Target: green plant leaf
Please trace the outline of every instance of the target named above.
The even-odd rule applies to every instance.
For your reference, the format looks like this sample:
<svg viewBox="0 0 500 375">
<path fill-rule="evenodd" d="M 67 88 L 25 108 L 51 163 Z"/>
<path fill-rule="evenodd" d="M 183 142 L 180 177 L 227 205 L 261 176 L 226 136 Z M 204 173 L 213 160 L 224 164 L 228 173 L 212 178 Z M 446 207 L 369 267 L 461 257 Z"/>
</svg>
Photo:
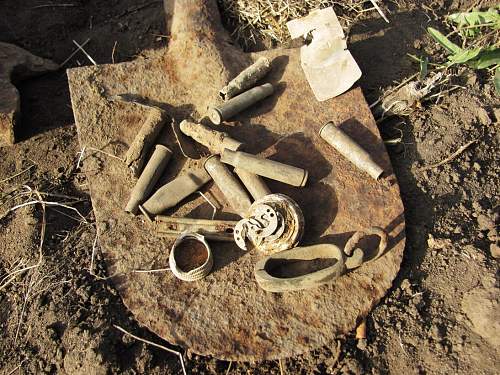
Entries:
<svg viewBox="0 0 500 375">
<path fill-rule="evenodd" d="M 468 62 L 471 60 L 475 59 L 480 54 L 482 49 L 480 48 L 476 48 L 472 49 L 466 49 L 462 50 L 458 53 L 451 55 L 448 57 L 449 63 L 450 65 L 455 64 L 460 64 Z"/>
<path fill-rule="evenodd" d="M 462 50 L 459 46 L 452 42 L 443 34 L 439 31 L 431 27 L 427 28 L 428 33 L 432 36 L 434 40 L 440 44 L 447 50 L 452 54 L 456 54 L 462 51 Z"/>
<path fill-rule="evenodd" d="M 496 72 L 494 78 L 494 83 L 496 90 L 497 94 L 500 94 L 500 67 L 496 69 Z"/>
<path fill-rule="evenodd" d="M 496 29 L 500 28 L 500 16 L 498 12 L 495 8 L 491 8 L 487 11 L 483 12 L 475 11 L 477 12 L 461 12 L 452 14 L 447 17 L 448 19 L 457 24 L 458 31 L 463 35 L 469 37 L 473 37 L 477 35 L 481 32 L 479 25 L 487 25 L 492 28 Z M 472 27 L 476 25 L 479 27 Z"/>
<path fill-rule="evenodd" d="M 472 62 L 471 66 L 476 69 L 484 69 L 496 65 L 500 65 L 500 48 L 494 48 L 496 49 L 483 50 L 478 56 L 476 60 Z"/>
<path fill-rule="evenodd" d="M 423 81 L 427 75 L 428 71 L 428 63 L 429 61 L 427 55 L 426 57 L 422 57 L 419 59 L 420 63 L 420 80 Z"/>
</svg>

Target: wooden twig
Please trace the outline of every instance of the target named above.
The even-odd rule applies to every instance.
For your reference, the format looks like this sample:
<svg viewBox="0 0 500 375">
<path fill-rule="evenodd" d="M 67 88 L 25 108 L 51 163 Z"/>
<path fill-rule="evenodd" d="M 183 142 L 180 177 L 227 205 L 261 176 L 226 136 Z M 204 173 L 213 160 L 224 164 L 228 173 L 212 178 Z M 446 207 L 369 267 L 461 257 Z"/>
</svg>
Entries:
<svg viewBox="0 0 500 375">
<path fill-rule="evenodd" d="M 475 139 L 462 146 L 456 151 L 448 157 L 441 161 L 437 163 L 426 166 L 423 167 L 419 169 L 419 171 L 423 171 L 431 169 L 436 168 L 447 163 L 451 161 L 457 157 L 473 144 L 477 142 L 477 139 Z"/>
<path fill-rule="evenodd" d="M 115 41 L 112 51 L 111 60 L 112 58 L 112 62 L 114 65 L 115 61 L 115 57 L 114 59 L 116 47 L 117 45 L 117 41 Z"/>
<path fill-rule="evenodd" d="M 85 55 L 93 65 L 97 65 L 97 64 L 93 58 L 87 53 L 79 43 L 74 40 L 73 41 L 73 42 Z"/>
<path fill-rule="evenodd" d="M 153 342 L 139 337 L 130 333 L 121 327 L 117 325 L 113 325 L 114 327 L 123 333 L 137 340 L 169 352 L 169 353 L 177 355 L 179 357 L 182 369 L 183 375 L 187 375 L 182 354 L 178 351 L 171 349 L 159 344 L 157 344 Z"/>
<path fill-rule="evenodd" d="M 76 48 L 70 55 L 67 59 L 65 59 L 60 65 L 59 63 L 59 68 L 63 67 L 68 61 L 70 61 L 73 56 L 81 50 L 78 48 Z M 84 43 L 81 44 L 81 47 L 85 46 L 90 40 L 91 39 L 87 39 Z"/>
<path fill-rule="evenodd" d="M 386 23 L 390 23 L 388 19 L 379 6 L 376 0 L 370 0 L 370 1 L 373 5 L 377 11 L 385 21 Z"/>
<path fill-rule="evenodd" d="M 66 3 L 64 4 L 47 4 L 35 6 L 30 9 L 33 9 L 45 8 L 52 7 L 74 7 L 77 5 L 75 4 Z"/>
<path fill-rule="evenodd" d="M 34 164 L 26 168 L 14 175 L 9 177 L 2 180 L 0 180 L 0 183 L 3 183 L 15 178 L 16 177 L 32 169 L 32 168 L 36 166 Z"/>
</svg>

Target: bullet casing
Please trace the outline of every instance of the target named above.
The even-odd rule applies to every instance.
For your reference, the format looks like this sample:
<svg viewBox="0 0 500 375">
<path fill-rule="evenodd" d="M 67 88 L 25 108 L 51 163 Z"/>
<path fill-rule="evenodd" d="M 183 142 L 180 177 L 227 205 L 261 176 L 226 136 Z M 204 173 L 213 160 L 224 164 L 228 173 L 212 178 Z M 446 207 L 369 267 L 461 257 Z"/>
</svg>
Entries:
<svg viewBox="0 0 500 375">
<path fill-rule="evenodd" d="M 239 151 L 232 151 L 225 149 L 221 157 L 222 162 L 255 174 L 285 183 L 293 186 L 302 187 L 306 184 L 308 177 L 308 171 L 300 168 L 263 158 L 247 153 Z"/>
<path fill-rule="evenodd" d="M 261 177 L 255 174 L 239 168 L 235 168 L 234 171 L 241 181 L 245 187 L 249 192 L 255 200 L 257 200 L 267 195 L 271 194 L 271 192 L 266 184 Z"/>
<path fill-rule="evenodd" d="M 254 86 L 256 82 L 262 78 L 268 73 L 271 68 L 271 63 L 269 59 L 265 57 L 261 57 L 250 66 L 243 70 L 239 75 L 229 82 L 227 86 L 220 90 L 220 95 L 225 101 L 230 99 L 240 93 Z"/>
<path fill-rule="evenodd" d="M 168 116 L 165 111 L 158 108 L 151 108 L 148 113 L 148 117 L 141 127 L 129 148 L 125 156 L 125 163 L 132 171 L 135 177 L 139 177 L 147 155 L 150 149 L 163 128 L 166 120 Z"/>
<path fill-rule="evenodd" d="M 134 187 L 131 193 L 130 198 L 124 210 L 133 214 L 137 214 L 139 204 L 141 204 L 144 200 L 148 198 L 158 180 L 165 169 L 169 161 L 172 154 L 172 151 L 165 146 L 158 144 L 155 149 Z"/>
<path fill-rule="evenodd" d="M 227 133 L 213 130 L 202 124 L 195 123 L 184 119 L 180 124 L 180 128 L 183 133 L 209 149 L 214 154 L 220 154 L 226 148 L 236 151 L 243 147 L 244 144 L 230 137 Z"/>
<path fill-rule="evenodd" d="M 163 186 L 152 195 L 142 206 L 148 213 L 156 215 L 171 207 L 175 206 L 185 198 L 198 190 L 211 179 L 211 178 L 204 168 L 198 168 L 186 172 Z"/>
<path fill-rule="evenodd" d="M 244 217 L 251 205 L 251 200 L 244 188 L 236 178 L 229 170 L 226 165 L 221 162 L 219 157 L 214 155 L 208 158 L 205 162 L 205 168 L 221 191 L 225 197 L 232 209 L 241 216 Z"/>
<path fill-rule="evenodd" d="M 274 92 L 274 87 L 269 82 L 260 86 L 255 87 L 232 98 L 220 106 L 212 107 L 209 112 L 210 119 L 214 124 L 218 125 L 254 104 L 270 95 Z"/>
<path fill-rule="evenodd" d="M 341 154 L 358 168 L 366 172 L 373 178 L 377 180 L 381 177 L 384 171 L 379 165 L 374 162 L 369 153 L 365 150 L 342 130 L 331 122 L 329 122 L 320 129 L 319 135 L 322 138 L 332 146 Z"/>
</svg>

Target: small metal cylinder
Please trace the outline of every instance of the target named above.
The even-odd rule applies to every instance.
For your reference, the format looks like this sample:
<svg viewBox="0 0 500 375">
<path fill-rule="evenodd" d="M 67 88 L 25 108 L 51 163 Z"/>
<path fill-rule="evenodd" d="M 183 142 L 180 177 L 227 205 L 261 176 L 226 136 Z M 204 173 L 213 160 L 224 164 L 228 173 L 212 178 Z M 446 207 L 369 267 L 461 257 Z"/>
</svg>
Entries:
<svg viewBox="0 0 500 375">
<path fill-rule="evenodd" d="M 147 155 L 151 147 L 162 130 L 168 116 L 165 111 L 158 108 L 150 108 L 146 121 L 144 122 L 129 148 L 125 156 L 125 163 L 132 171 L 135 177 L 139 177 Z"/>
<path fill-rule="evenodd" d="M 376 180 L 380 178 L 384 171 L 380 166 L 376 164 L 368 153 L 350 137 L 342 131 L 339 127 L 334 125 L 332 122 L 328 122 L 319 130 L 319 135 L 340 153 L 357 167 L 367 173 Z"/>
<path fill-rule="evenodd" d="M 244 144 L 230 137 L 227 133 L 213 130 L 202 124 L 195 123 L 184 119 L 180 124 L 180 128 L 183 133 L 206 147 L 214 154 L 220 154 L 226 148 L 236 151 L 242 148 Z"/>
<path fill-rule="evenodd" d="M 234 171 L 240 179 L 246 188 L 255 200 L 257 200 L 267 195 L 271 194 L 271 192 L 261 177 L 257 175 L 242 169 L 236 168 L 235 167 Z"/>
<path fill-rule="evenodd" d="M 142 206 L 149 214 L 158 214 L 169 208 L 173 207 L 185 198 L 200 189 L 204 184 L 208 182 L 211 178 L 204 168 L 200 168 L 191 170 L 176 178 L 163 186 L 152 195 Z"/>
<path fill-rule="evenodd" d="M 218 125 L 259 101 L 272 94 L 274 91 L 272 84 L 268 83 L 255 87 L 236 96 L 219 106 L 210 108 L 209 115 L 211 122 Z"/>
<path fill-rule="evenodd" d="M 259 59 L 240 73 L 239 75 L 229 82 L 227 86 L 220 90 L 220 95 L 225 101 L 230 99 L 240 93 L 254 86 L 256 82 L 265 76 L 269 71 L 271 67 L 271 64 L 269 59 L 265 57 L 260 57 Z"/>
<path fill-rule="evenodd" d="M 131 193 L 130 198 L 126 206 L 125 211 L 129 212 L 135 215 L 138 211 L 138 207 L 150 194 L 169 161 L 172 154 L 172 151 L 165 146 L 158 144 L 155 149 L 139 178 Z"/>
<path fill-rule="evenodd" d="M 225 149 L 221 157 L 222 162 L 255 174 L 285 183 L 293 186 L 302 187 L 306 184 L 308 177 L 308 171 L 300 168 L 256 156 L 245 152 L 229 150 Z"/>
<path fill-rule="evenodd" d="M 232 209 L 241 216 L 244 217 L 251 205 L 251 200 L 244 188 L 226 166 L 221 162 L 219 156 L 213 155 L 206 160 L 204 166 L 216 184 L 222 192 Z"/>
</svg>

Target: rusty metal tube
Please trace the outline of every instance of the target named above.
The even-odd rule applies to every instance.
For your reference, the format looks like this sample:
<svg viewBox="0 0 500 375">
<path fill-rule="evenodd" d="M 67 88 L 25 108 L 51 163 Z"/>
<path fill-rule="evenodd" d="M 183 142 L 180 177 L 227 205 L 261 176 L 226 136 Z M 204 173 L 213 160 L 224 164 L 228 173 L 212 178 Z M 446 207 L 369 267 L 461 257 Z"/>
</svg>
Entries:
<svg viewBox="0 0 500 375">
<path fill-rule="evenodd" d="M 267 195 L 271 194 L 271 192 L 266 184 L 261 177 L 255 174 L 239 168 L 235 168 L 234 171 L 241 181 L 246 188 L 255 200 L 257 200 Z"/>
<path fill-rule="evenodd" d="M 260 57 L 257 61 L 245 69 L 236 77 L 228 83 L 225 87 L 220 90 L 220 94 L 223 100 L 227 101 L 228 100 L 242 92 L 254 86 L 256 82 L 262 78 L 268 73 L 271 68 L 271 64 L 269 59 L 265 57 Z"/>
<path fill-rule="evenodd" d="M 218 125 L 259 101 L 271 95 L 274 91 L 272 84 L 268 83 L 255 87 L 236 96 L 219 106 L 213 107 L 210 109 L 209 114 L 210 119 L 214 124 Z"/>
<path fill-rule="evenodd" d="M 306 184 L 308 177 L 308 171 L 300 168 L 256 156 L 245 152 L 229 150 L 225 149 L 221 157 L 222 162 L 255 174 L 285 183 L 293 186 L 302 187 Z"/>
<path fill-rule="evenodd" d="M 244 144 L 230 137 L 227 133 L 213 130 L 202 124 L 195 123 L 184 119 L 180 124 L 180 128 L 182 133 L 192 138 L 192 139 L 208 148 L 211 153 L 216 154 L 220 154 L 225 148 L 230 149 L 235 151 L 241 149 Z"/>
<path fill-rule="evenodd" d="M 241 216 L 244 218 L 251 205 L 251 200 L 244 188 L 236 178 L 229 170 L 226 165 L 223 164 L 218 156 L 214 155 L 206 160 L 204 165 L 206 170 L 210 175 L 225 197 L 232 209 Z"/>
<path fill-rule="evenodd" d="M 138 207 L 144 200 L 148 198 L 158 180 L 168 163 L 173 152 L 165 146 L 158 143 L 155 148 L 155 149 L 134 187 L 131 193 L 130 198 L 126 206 L 125 211 L 129 212 L 135 215 L 138 211 Z"/>
<path fill-rule="evenodd" d="M 198 190 L 211 179 L 210 175 L 202 168 L 198 168 L 186 172 L 163 186 L 152 195 L 142 206 L 146 212 L 156 215 L 174 206 L 180 202 L 185 198 Z"/>
<path fill-rule="evenodd" d="M 331 122 L 329 122 L 320 129 L 319 134 L 321 138 L 322 138 L 337 150 L 341 154 L 357 167 L 367 173 L 373 178 L 377 180 L 381 177 L 384 171 L 380 166 L 375 163 L 367 151 L 366 151 L 358 144 L 337 126 L 336 126 Z"/>
<path fill-rule="evenodd" d="M 125 163 L 132 171 L 135 177 L 139 177 L 147 155 L 150 149 L 161 131 L 162 130 L 168 116 L 165 111 L 158 108 L 151 108 L 148 113 L 148 117 L 141 127 L 129 148 L 125 156 Z"/>
</svg>

